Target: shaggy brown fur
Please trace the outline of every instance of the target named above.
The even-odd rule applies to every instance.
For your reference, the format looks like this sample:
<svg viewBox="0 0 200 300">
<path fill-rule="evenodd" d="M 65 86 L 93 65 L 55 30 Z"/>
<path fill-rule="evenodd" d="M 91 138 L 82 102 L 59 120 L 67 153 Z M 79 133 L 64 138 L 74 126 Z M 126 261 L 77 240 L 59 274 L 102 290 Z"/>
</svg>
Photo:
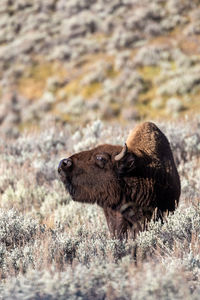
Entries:
<svg viewBox="0 0 200 300">
<path fill-rule="evenodd" d="M 145 229 L 149 221 L 153 218 L 162 220 L 165 213 L 169 211 L 174 211 L 179 200 L 180 194 L 180 181 L 168 140 L 155 124 L 149 122 L 145 122 L 134 129 L 130 134 L 127 140 L 127 147 L 116 146 L 104 144 L 93 149 L 75 154 L 68 158 L 61 161 L 59 165 L 58 171 L 65 186 L 71 195 L 74 201 L 89 203 L 96 203 L 102 207 L 107 221 L 108 227 L 113 237 L 122 238 L 129 235 L 134 236 L 137 232 Z"/>
</svg>

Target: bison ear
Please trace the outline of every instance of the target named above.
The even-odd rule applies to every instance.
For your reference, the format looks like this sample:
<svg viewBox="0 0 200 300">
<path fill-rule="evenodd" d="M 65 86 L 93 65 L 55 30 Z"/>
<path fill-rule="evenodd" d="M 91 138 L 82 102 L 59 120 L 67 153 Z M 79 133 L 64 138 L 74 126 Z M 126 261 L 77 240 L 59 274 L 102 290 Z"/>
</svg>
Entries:
<svg viewBox="0 0 200 300">
<path fill-rule="evenodd" d="M 127 146 L 125 143 L 125 145 L 120 153 L 115 156 L 115 170 L 118 175 L 121 176 L 131 175 L 131 173 L 135 170 L 136 166 L 136 162 L 137 158 L 135 154 L 133 152 L 129 151 Z"/>
</svg>

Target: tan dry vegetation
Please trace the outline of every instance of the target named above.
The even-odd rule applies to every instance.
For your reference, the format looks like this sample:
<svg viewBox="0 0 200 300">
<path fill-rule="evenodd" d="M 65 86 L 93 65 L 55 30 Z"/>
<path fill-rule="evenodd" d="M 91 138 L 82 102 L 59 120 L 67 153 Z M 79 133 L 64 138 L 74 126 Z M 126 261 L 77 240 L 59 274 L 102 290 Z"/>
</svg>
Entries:
<svg viewBox="0 0 200 300">
<path fill-rule="evenodd" d="M 42 63 L 41 61 L 36 62 L 33 66 L 27 68 L 21 78 L 19 78 L 18 83 L 17 89 L 22 96 L 30 100 L 36 100 L 40 98 L 43 94 L 45 90 L 48 77 L 57 76 L 60 80 L 61 82 L 67 75 L 67 71 L 59 62 L 45 63 L 43 59 Z"/>
</svg>

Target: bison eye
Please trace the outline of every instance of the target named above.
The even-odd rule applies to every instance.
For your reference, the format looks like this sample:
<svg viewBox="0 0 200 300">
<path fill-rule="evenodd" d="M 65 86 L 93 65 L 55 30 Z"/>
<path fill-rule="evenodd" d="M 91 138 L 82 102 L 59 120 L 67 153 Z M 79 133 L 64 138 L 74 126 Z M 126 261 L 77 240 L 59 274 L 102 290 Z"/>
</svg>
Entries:
<svg viewBox="0 0 200 300">
<path fill-rule="evenodd" d="M 100 168 L 104 168 L 105 165 L 107 161 L 107 159 L 104 155 L 98 154 L 100 155 L 96 155 L 96 163 Z"/>
</svg>

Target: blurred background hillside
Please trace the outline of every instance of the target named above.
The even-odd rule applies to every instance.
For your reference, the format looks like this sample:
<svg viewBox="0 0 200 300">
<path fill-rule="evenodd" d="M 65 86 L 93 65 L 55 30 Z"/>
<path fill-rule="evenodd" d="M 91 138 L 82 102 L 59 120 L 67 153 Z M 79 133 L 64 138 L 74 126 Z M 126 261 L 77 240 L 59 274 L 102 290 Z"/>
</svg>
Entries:
<svg viewBox="0 0 200 300">
<path fill-rule="evenodd" d="M 124 124 L 143 119 L 165 119 L 181 117 L 187 114 L 189 118 L 200 112 L 200 0 L 157 0 L 153 1 L 147 0 L 45 0 L 1 0 L 0 11 L 0 114 L 1 134 L 17 137 L 22 130 L 33 128 L 40 128 L 51 120 L 63 124 L 71 124 L 77 126 L 98 118 L 106 121 Z"/>
</svg>

